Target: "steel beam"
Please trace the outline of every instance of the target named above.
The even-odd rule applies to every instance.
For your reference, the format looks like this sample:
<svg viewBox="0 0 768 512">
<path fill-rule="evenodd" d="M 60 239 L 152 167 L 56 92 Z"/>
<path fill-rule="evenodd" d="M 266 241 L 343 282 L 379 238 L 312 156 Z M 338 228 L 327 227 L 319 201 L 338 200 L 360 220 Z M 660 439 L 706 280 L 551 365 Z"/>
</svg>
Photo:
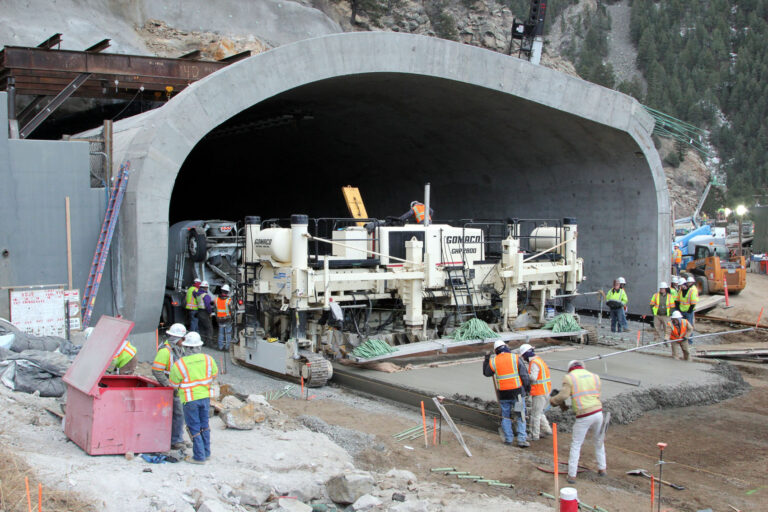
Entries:
<svg viewBox="0 0 768 512">
<path fill-rule="evenodd" d="M 85 52 L 91 52 L 98 53 L 111 46 L 111 39 L 106 38 L 86 49 Z"/>
<path fill-rule="evenodd" d="M 57 33 L 52 36 L 38 45 L 37 48 L 43 49 L 47 50 L 52 48 L 55 46 L 59 45 L 62 39 L 61 37 L 62 35 L 61 33 Z"/>
<path fill-rule="evenodd" d="M 201 51 L 199 50 L 195 50 L 191 52 L 190 52 L 179 57 L 178 58 L 178 59 L 191 60 L 198 60 L 201 55 Z"/>
<path fill-rule="evenodd" d="M 26 138 L 49 116 L 85 82 L 90 77 L 90 73 L 84 73 L 79 75 L 64 89 L 56 96 L 25 125 L 20 131 L 20 138 Z"/>
</svg>

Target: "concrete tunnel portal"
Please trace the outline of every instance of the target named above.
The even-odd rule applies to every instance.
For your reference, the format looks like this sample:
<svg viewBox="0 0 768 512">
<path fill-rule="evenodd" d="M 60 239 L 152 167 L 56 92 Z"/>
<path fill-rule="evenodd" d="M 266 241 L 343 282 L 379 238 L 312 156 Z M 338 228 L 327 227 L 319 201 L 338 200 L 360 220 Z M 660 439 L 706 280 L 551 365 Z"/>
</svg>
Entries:
<svg viewBox="0 0 768 512">
<path fill-rule="evenodd" d="M 639 313 L 661 277 L 668 273 L 669 207 L 662 167 L 650 138 L 652 120 L 632 98 L 509 56 L 432 38 L 385 33 L 357 33 L 329 36 L 280 47 L 231 66 L 193 85 L 161 109 L 123 121 L 115 127 L 117 160 L 131 160 L 133 172 L 124 207 L 121 250 L 125 315 L 137 319 L 137 333 L 153 331 L 161 308 L 165 268 L 152 269 L 152 258 L 165 260 L 168 224 L 191 218 L 222 218 L 241 221 L 244 216 L 283 217 L 299 212 L 319 217 L 348 216 L 340 188 L 348 184 L 360 187 L 370 217 L 384 217 L 404 213 L 412 200 L 422 199 L 424 182 L 432 183 L 432 205 L 438 218 L 576 218 L 579 225 L 579 251 L 585 262 L 584 292 L 606 287 L 615 276 L 624 275 L 631 284 L 630 298 Z"/>
</svg>

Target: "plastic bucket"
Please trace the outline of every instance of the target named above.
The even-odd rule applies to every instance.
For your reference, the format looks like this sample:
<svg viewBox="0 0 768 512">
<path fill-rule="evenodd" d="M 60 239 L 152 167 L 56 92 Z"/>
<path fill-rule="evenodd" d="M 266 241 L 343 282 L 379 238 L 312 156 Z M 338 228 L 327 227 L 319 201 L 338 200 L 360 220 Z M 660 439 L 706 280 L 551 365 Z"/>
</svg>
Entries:
<svg viewBox="0 0 768 512">
<path fill-rule="evenodd" d="M 551 306 L 547 306 L 545 309 L 545 319 L 547 320 L 551 320 L 554 318 L 555 314 L 555 308 Z"/>
<path fill-rule="evenodd" d="M 577 489 L 569 487 L 565 487 L 560 490 L 560 512 L 578 512 L 578 500 Z"/>
</svg>

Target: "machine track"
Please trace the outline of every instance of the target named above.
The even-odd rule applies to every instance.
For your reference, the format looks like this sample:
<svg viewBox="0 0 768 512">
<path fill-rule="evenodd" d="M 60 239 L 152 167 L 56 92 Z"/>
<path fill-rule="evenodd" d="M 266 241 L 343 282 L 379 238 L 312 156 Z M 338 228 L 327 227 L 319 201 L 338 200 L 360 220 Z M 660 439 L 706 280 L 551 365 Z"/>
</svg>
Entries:
<svg viewBox="0 0 768 512">
<path fill-rule="evenodd" d="M 300 351 L 299 355 L 307 361 L 302 368 L 302 373 L 305 383 L 308 387 L 322 387 L 330 380 L 333 375 L 333 368 L 330 362 L 320 354 L 307 351 Z"/>
</svg>

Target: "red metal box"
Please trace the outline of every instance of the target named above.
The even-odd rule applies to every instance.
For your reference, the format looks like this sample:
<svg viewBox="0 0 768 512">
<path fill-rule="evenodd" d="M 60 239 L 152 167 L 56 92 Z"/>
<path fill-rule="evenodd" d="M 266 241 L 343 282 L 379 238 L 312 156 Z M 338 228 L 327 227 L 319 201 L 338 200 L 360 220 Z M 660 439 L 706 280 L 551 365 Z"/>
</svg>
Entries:
<svg viewBox="0 0 768 512">
<path fill-rule="evenodd" d="M 137 376 L 105 376 L 104 372 L 109 365 L 114 354 L 128 335 L 134 324 L 127 320 L 102 316 L 92 333 L 63 379 L 67 386 L 67 398 L 65 420 L 65 434 L 89 455 L 159 452 L 169 451 L 170 447 L 173 388 L 160 386 L 153 380 Z"/>
</svg>

